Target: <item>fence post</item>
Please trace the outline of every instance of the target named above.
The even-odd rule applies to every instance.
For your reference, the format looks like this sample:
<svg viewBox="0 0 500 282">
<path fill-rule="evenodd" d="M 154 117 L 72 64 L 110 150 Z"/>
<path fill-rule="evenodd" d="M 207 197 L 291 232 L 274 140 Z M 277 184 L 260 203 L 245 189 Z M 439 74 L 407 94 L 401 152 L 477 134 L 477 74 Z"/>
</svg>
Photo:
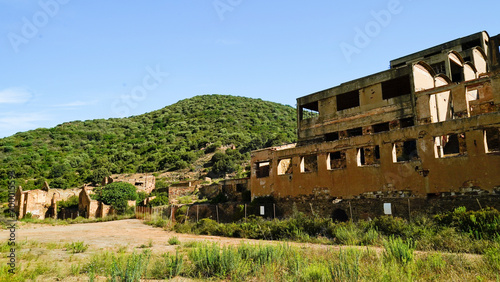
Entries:
<svg viewBox="0 0 500 282">
<path fill-rule="evenodd" d="M 411 210 L 410 207 L 411 209 L 410 204 L 410 198 L 408 198 L 408 210 L 409 222 L 411 222 Z"/>
<path fill-rule="evenodd" d="M 218 205 L 216 205 L 216 211 L 217 223 L 219 223 L 219 218 Z"/>
<path fill-rule="evenodd" d="M 247 213 L 247 204 L 244 205 L 245 215 L 245 221 L 246 223 Z"/>
<path fill-rule="evenodd" d="M 351 203 L 349 200 L 350 217 L 351 222 L 353 222 L 352 208 Z"/>
<path fill-rule="evenodd" d="M 199 205 L 197 205 L 196 221 L 198 224 L 199 216 Z"/>
<path fill-rule="evenodd" d="M 276 216 L 276 212 L 275 205 L 273 202 L 273 217 L 275 220 Z"/>
</svg>

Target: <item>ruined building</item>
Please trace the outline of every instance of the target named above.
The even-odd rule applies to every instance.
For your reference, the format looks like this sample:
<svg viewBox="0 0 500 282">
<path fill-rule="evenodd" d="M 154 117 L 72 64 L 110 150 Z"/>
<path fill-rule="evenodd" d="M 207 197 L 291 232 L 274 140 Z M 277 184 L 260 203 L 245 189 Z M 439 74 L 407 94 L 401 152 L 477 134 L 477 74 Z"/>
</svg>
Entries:
<svg viewBox="0 0 500 282">
<path fill-rule="evenodd" d="M 50 188 L 47 182 L 44 182 L 42 189 L 39 189 L 24 191 L 20 185 L 17 191 L 15 198 L 16 199 L 15 208 L 19 219 L 23 218 L 27 213 L 31 213 L 34 218 L 43 219 L 51 217 L 56 219 L 57 215 L 57 202 L 68 199 L 73 196 L 78 196 L 80 192 L 81 188 L 65 189 L 56 189 Z"/>
<path fill-rule="evenodd" d="M 250 185 L 253 198 L 272 195 L 281 204 L 280 209 L 287 210 L 292 202 L 304 205 L 303 210 L 314 206 L 326 215 L 361 218 L 383 214 L 407 215 L 415 208 L 437 211 L 448 207 L 444 203 L 468 203 L 500 206 L 500 114 L 500 35 L 491 37 L 484 31 L 390 61 L 390 69 L 312 94 L 297 99 L 298 143 L 253 151 Z M 479 200 L 471 196 L 486 195 Z"/>
</svg>

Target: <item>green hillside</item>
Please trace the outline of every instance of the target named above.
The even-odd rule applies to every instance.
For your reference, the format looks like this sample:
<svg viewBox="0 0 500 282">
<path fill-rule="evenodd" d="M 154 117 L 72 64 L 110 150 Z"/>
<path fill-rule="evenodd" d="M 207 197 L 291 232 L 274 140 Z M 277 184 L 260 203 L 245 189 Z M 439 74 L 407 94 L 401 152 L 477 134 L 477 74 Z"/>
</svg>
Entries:
<svg viewBox="0 0 500 282">
<path fill-rule="evenodd" d="M 85 183 L 99 181 L 106 174 L 163 171 L 189 168 L 193 162 L 205 154 L 213 151 L 221 145 L 234 144 L 237 150 L 227 150 L 225 154 L 217 153 L 212 160 L 217 163 L 212 169 L 217 172 L 233 169 L 244 161 L 249 159 L 251 150 L 295 141 L 296 119 L 295 108 L 258 99 L 220 95 L 204 95 L 183 100 L 159 110 L 141 115 L 125 118 L 68 122 L 49 129 L 40 129 L 19 133 L 12 136 L 0 139 L 0 181 L 1 185 L 0 200 L 5 201 L 9 170 L 15 171 L 17 185 L 21 185 L 26 189 L 39 188 L 46 179 L 52 187 L 62 188 L 75 187 Z"/>
</svg>

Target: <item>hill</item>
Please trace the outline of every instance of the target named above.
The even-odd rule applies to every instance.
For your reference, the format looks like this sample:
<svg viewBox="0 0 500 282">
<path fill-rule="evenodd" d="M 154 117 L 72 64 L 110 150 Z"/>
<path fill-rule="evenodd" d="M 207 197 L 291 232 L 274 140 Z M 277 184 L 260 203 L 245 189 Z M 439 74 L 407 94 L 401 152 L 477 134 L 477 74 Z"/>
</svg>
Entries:
<svg viewBox="0 0 500 282">
<path fill-rule="evenodd" d="M 16 174 L 16 185 L 22 185 L 24 189 L 40 188 L 43 181 L 47 180 L 52 187 L 61 188 L 75 187 L 90 182 L 98 183 L 105 175 L 120 173 L 170 171 L 188 168 L 197 160 L 214 151 L 219 147 L 232 144 L 237 149 L 215 154 L 206 166 L 211 166 L 214 173 L 230 172 L 249 159 L 251 150 L 295 141 L 296 119 L 295 108 L 258 99 L 221 95 L 203 95 L 183 100 L 156 111 L 133 117 L 68 122 L 49 129 L 38 129 L 20 133 L 0 140 L 0 181 L 1 185 L 0 200 L 7 201 L 8 173 L 13 170 Z"/>
</svg>

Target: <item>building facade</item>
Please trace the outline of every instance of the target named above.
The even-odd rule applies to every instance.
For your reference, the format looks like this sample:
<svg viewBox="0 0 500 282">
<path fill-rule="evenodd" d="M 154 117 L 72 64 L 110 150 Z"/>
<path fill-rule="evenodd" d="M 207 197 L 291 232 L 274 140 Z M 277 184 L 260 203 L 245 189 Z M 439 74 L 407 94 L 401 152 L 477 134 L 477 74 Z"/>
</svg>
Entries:
<svg viewBox="0 0 500 282">
<path fill-rule="evenodd" d="M 411 198 L 425 199 L 447 195 L 453 196 L 474 194 L 493 195 L 500 194 L 500 63 L 499 46 L 500 36 L 491 37 L 484 31 L 439 45 L 392 61 L 390 69 L 297 99 L 298 143 L 253 151 L 250 183 L 252 198 L 272 195 L 275 199 L 290 199 L 307 196 L 311 199 L 322 199 L 332 202 L 350 199 Z"/>
</svg>

